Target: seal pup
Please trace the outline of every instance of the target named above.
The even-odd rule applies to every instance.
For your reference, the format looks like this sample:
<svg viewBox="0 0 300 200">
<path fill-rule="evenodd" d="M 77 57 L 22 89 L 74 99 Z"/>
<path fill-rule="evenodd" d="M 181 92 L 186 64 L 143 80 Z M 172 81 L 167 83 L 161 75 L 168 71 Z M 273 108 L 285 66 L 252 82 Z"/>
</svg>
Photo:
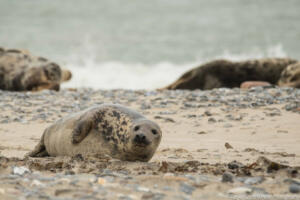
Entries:
<svg viewBox="0 0 300 200">
<path fill-rule="evenodd" d="M 159 90 L 167 89 L 171 90 L 178 89 L 187 89 L 192 90 L 196 89 L 209 90 L 209 89 L 225 87 L 231 88 L 236 87 L 240 87 L 241 83 L 248 81 L 265 81 L 276 85 L 281 76 L 282 71 L 289 65 L 297 62 L 296 60 L 288 58 L 266 58 L 264 59 L 257 59 L 238 62 L 233 62 L 228 60 L 222 59 L 209 62 L 193 69 L 189 71 L 184 74 L 177 80 L 173 83 L 166 87 Z"/>
<path fill-rule="evenodd" d="M 48 61 L 46 58 L 33 56 L 28 51 L 15 49 L 6 49 L 0 48 L 0 89 L 4 90 L 17 91 L 37 91 L 45 89 L 55 90 L 59 90 L 61 81 L 62 82 L 70 80 L 72 75 L 70 71 L 61 69 L 60 66 L 55 63 Z"/>
<path fill-rule="evenodd" d="M 79 154 L 84 155 L 107 155 L 121 160 L 134 161 L 142 161 L 146 162 L 150 160 L 155 152 L 161 140 L 162 134 L 160 127 L 154 122 L 147 119 L 142 115 L 135 111 L 117 104 L 102 104 L 102 105 L 90 108 L 68 116 L 59 120 L 44 131 L 40 141 L 37 145 L 34 150 L 27 154 L 27 156 L 32 157 L 59 156 L 73 156 Z"/>
</svg>

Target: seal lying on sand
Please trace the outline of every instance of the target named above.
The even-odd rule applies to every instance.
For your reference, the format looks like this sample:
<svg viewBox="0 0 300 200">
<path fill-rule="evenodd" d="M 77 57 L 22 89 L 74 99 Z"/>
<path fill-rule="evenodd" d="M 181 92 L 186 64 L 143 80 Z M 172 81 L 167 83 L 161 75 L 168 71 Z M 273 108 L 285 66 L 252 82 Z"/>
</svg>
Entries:
<svg viewBox="0 0 300 200">
<path fill-rule="evenodd" d="M 279 87 L 280 86 L 284 86 L 291 87 L 300 88 L 300 62 L 293 64 L 290 65 L 282 71 L 281 76 L 278 82 Z"/>
<path fill-rule="evenodd" d="M 233 62 L 226 60 L 216 60 L 205 64 L 189 71 L 184 74 L 176 81 L 163 89 L 189 89 L 191 90 L 196 89 L 200 89 L 204 90 L 216 88 L 226 87 L 231 88 L 236 87 L 240 87 L 241 83 L 248 81 L 264 81 L 268 82 L 272 84 L 278 84 L 279 79 L 280 81 L 282 71 L 287 68 L 290 64 L 293 64 L 298 61 L 292 59 L 286 58 L 268 58 L 264 59 L 249 60 L 242 62 Z"/>
<path fill-rule="evenodd" d="M 68 70 L 62 70 L 56 63 L 50 62 L 46 58 L 32 56 L 29 52 L 20 50 L 10 49 L 6 50 L 0 47 L 0 89 L 4 90 L 17 91 L 38 91 L 44 89 L 59 90 L 61 82 L 66 81 L 71 79 L 71 72 Z"/>
<path fill-rule="evenodd" d="M 160 128 L 156 123 L 149 120 L 140 114 L 134 111 L 120 105 L 108 104 L 104 104 L 68 116 L 56 122 L 45 130 L 40 141 L 33 151 L 26 156 L 34 157 L 57 156 L 73 156 L 78 154 L 85 155 L 91 155 L 95 154 L 106 155 L 122 160 L 135 161 L 149 161 L 155 152 L 160 142 L 162 135 Z"/>
</svg>

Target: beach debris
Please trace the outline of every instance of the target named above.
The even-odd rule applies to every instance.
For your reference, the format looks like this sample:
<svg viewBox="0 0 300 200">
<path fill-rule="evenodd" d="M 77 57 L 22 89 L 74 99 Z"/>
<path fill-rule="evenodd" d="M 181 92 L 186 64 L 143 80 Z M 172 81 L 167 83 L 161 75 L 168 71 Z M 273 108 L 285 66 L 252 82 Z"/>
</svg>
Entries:
<svg viewBox="0 0 300 200">
<path fill-rule="evenodd" d="M 285 165 L 272 161 L 267 158 L 263 156 L 261 156 L 257 159 L 258 160 L 247 167 L 250 169 L 261 169 L 270 173 L 277 171 L 281 169 L 285 169 L 290 167 L 286 165 Z"/>
</svg>

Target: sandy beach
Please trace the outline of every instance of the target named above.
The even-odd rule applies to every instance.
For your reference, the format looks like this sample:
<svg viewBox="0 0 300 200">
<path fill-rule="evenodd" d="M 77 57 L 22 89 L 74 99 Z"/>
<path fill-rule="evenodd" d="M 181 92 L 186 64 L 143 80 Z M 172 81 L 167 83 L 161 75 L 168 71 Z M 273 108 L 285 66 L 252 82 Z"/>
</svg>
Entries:
<svg viewBox="0 0 300 200">
<path fill-rule="evenodd" d="M 299 199 L 300 197 L 290 192 L 299 189 L 300 143 L 299 126 L 300 89 L 287 88 L 258 88 L 248 90 L 232 89 L 218 89 L 207 91 L 143 91 L 119 90 L 65 89 L 59 92 L 47 91 L 31 93 L 0 92 L 0 133 L 1 137 L 0 150 L 0 199 L 70 199 L 74 198 L 85 199 L 208 199 L 256 198 L 263 196 L 268 199 L 279 198 L 290 198 Z M 120 161 L 106 157 L 92 158 L 74 157 L 24 158 L 25 154 L 33 148 L 39 140 L 45 128 L 62 117 L 97 104 L 116 103 L 135 109 L 160 125 L 163 132 L 163 138 L 155 155 L 148 163 Z"/>
</svg>

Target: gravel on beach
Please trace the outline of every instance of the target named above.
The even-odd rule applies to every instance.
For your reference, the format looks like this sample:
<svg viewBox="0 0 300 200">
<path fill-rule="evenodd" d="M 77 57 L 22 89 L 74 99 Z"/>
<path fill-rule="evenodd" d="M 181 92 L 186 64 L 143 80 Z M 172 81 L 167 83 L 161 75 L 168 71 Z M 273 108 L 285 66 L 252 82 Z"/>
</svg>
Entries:
<svg viewBox="0 0 300 200">
<path fill-rule="evenodd" d="M 236 199 L 240 198 L 255 199 L 300 199 L 299 155 L 287 152 L 271 152 L 244 146 L 243 151 L 237 147 L 238 143 L 224 141 L 223 150 L 225 154 L 243 157 L 251 156 L 244 162 L 239 162 L 234 158 L 227 160 L 221 160 L 222 152 L 212 151 L 198 147 L 194 152 L 188 148 L 175 148 L 169 145 L 168 141 L 162 141 L 161 147 L 154 158 L 149 163 L 120 161 L 103 156 L 84 158 L 80 155 L 73 157 L 24 158 L 16 156 L 5 156 L 1 151 L 19 150 L 0 142 L 0 199 L 47 199 L 51 200 L 74 199 L 158 199 Z M 300 89 L 269 87 L 258 87 L 247 90 L 223 88 L 206 91 L 197 90 L 193 91 L 178 90 L 174 91 L 118 90 L 64 89 L 58 92 L 51 91 L 33 92 L 14 92 L 0 91 L 0 135 L 8 134 L 6 128 L 16 124 L 24 127 L 34 124 L 48 125 L 67 115 L 89 107 L 105 103 L 116 103 L 133 108 L 161 124 L 166 133 L 163 137 L 172 137 L 171 132 L 179 126 L 191 126 L 196 130 L 192 134 L 187 131 L 186 135 L 201 138 L 209 137 L 215 131 L 211 129 L 201 129 L 202 125 L 221 128 L 225 134 L 238 125 L 242 128 L 248 128 L 255 137 L 259 129 L 250 127 L 258 121 L 268 119 L 273 120 L 278 119 L 287 113 L 292 113 L 300 118 Z M 290 132 L 277 125 L 274 129 L 276 134 L 289 136 Z M 250 110 L 262 109 L 259 114 L 251 115 L 246 113 Z M 39 137 L 32 139 L 32 149 Z"/>
</svg>

